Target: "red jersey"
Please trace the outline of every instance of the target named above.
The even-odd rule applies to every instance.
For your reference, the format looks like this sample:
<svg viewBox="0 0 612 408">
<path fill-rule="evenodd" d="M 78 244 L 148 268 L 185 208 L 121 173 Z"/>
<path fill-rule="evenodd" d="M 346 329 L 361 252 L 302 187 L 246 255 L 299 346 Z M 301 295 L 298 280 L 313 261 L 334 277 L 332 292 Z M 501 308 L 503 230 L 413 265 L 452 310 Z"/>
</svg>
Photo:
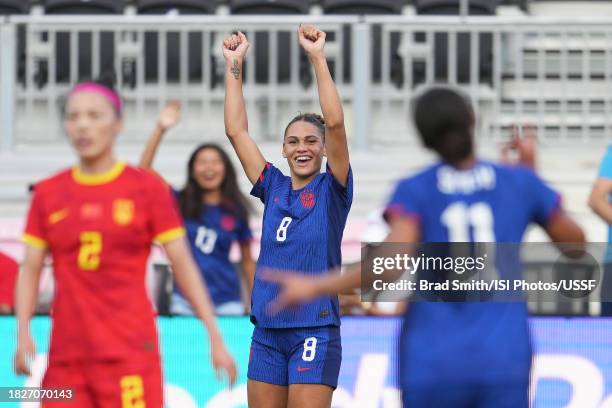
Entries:
<svg viewBox="0 0 612 408">
<path fill-rule="evenodd" d="M 0 252 L 0 305 L 8 305 L 9 307 L 14 308 L 14 297 L 16 280 L 19 268 L 19 267 L 16 261 L 10 257 Z"/>
<path fill-rule="evenodd" d="M 117 163 L 110 172 L 100 175 L 85 175 L 78 168 L 64 171 L 37 184 L 29 212 L 24 239 L 27 244 L 41 248 L 47 248 L 52 257 L 55 282 L 55 294 L 51 313 L 53 320 L 49 356 L 51 361 L 67 360 L 106 359 L 146 352 L 158 353 L 158 344 L 153 309 L 146 292 L 145 273 L 152 242 L 166 243 L 183 236 L 185 232 L 171 191 L 161 179 L 151 172 Z"/>
</svg>

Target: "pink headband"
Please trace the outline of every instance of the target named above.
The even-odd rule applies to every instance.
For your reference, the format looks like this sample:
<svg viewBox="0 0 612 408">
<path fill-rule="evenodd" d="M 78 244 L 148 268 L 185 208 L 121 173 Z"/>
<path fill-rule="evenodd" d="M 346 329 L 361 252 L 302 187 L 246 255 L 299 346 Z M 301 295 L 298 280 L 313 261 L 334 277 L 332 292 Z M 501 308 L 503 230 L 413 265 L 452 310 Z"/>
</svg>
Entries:
<svg viewBox="0 0 612 408">
<path fill-rule="evenodd" d="M 103 85 L 93 82 L 85 82 L 75 86 L 70 93 L 69 96 L 82 92 L 94 92 L 99 94 L 105 97 L 113 106 L 117 112 L 121 113 L 122 109 L 122 102 L 119 96 L 116 92 L 109 88 Z"/>
</svg>

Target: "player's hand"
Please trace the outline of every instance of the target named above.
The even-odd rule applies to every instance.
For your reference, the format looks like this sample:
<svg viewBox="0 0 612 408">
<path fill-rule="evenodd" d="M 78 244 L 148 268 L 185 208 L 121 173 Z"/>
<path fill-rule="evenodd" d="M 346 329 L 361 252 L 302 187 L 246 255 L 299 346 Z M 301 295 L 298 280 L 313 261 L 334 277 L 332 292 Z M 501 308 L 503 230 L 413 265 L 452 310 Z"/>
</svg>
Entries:
<svg viewBox="0 0 612 408">
<path fill-rule="evenodd" d="M 223 340 L 220 338 L 216 340 L 212 340 L 211 345 L 212 363 L 216 373 L 217 379 L 221 379 L 224 371 L 230 383 L 230 387 L 234 385 L 237 379 L 237 371 L 234 359 L 229 353 L 224 345 Z"/>
<path fill-rule="evenodd" d="M 326 35 L 326 33 L 311 25 L 300 25 L 298 32 L 299 42 L 301 46 L 304 50 L 310 59 L 317 56 L 324 56 L 324 50 Z"/>
<path fill-rule="evenodd" d="M 502 146 L 502 161 L 507 164 L 520 164 L 535 169 L 536 163 L 537 131 L 535 125 L 524 125 L 522 135 L 519 127 L 515 125 L 512 129 L 510 141 Z M 510 157 L 513 155 L 517 156 L 514 158 Z"/>
<path fill-rule="evenodd" d="M 36 353 L 34 343 L 31 336 L 27 336 L 18 340 L 18 346 L 14 358 L 14 365 L 15 373 L 19 375 L 31 375 L 31 369 L 30 367 Z"/>
<path fill-rule="evenodd" d="M 238 31 L 237 33 L 230 36 L 226 37 L 223 43 L 223 54 L 227 62 L 233 64 L 235 60 L 239 63 L 243 62 L 249 47 L 249 43 L 244 33 Z"/>
<path fill-rule="evenodd" d="M 158 120 L 158 126 L 161 130 L 165 131 L 177 124 L 180 118 L 181 109 L 181 105 L 180 101 L 175 100 L 168 102 L 160 114 Z"/>
<path fill-rule="evenodd" d="M 275 271 L 267 270 L 262 275 L 263 280 L 279 284 L 281 286 L 279 295 L 267 305 L 268 313 L 273 315 L 277 314 L 284 309 L 291 306 L 308 302 L 313 300 L 321 296 L 318 284 L 318 278 L 311 276 L 301 275 L 288 272 Z"/>
</svg>

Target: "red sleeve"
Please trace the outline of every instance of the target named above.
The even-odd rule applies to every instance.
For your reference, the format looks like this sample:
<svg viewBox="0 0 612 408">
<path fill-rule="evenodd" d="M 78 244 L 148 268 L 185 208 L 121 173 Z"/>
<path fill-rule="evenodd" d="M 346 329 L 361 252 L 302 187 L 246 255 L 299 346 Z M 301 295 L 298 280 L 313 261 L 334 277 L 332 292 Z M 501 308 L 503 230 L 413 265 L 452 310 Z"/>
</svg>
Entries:
<svg viewBox="0 0 612 408">
<path fill-rule="evenodd" d="M 150 176 L 151 184 L 149 197 L 150 201 L 148 205 L 151 211 L 151 230 L 154 241 L 161 244 L 167 243 L 184 236 L 185 232 L 172 189 L 160 178 L 152 174 Z"/>
<path fill-rule="evenodd" d="M 27 244 L 37 248 L 44 249 L 48 246 L 45 222 L 45 215 L 40 188 L 36 187 L 33 196 L 28 214 L 23 240 Z"/>
</svg>

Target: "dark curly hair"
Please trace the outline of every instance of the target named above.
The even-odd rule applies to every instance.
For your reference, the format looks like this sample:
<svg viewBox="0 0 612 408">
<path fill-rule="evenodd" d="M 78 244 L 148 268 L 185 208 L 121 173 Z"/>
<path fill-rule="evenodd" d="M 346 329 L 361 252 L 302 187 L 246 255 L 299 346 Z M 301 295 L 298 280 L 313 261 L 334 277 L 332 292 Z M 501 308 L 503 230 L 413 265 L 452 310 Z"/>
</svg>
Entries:
<svg viewBox="0 0 612 408">
<path fill-rule="evenodd" d="M 224 164 L 225 170 L 225 176 L 220 187 L 222 195 L 222 199 L 221 206 L 238 218 L 248 222 L 249 213 L 252 213 L 252 207 L 250 203 L 242 193 L 239 188 L 235 169 L 228 155 L 218 144 L 206 143 L 197 147 L 190 156 L 187 166 L 187 180 L 184 186 L 178 193 L 178 197 L 179 207 L 184 218 L 187 219 L 199 219 L 205 211 L 205 206 L 202 200 L 203 190 L 196 180 L 193 174 L 195 161 L 200 152 L 209 149 L 216 151 L 219 155 Z"/>
</svg>

